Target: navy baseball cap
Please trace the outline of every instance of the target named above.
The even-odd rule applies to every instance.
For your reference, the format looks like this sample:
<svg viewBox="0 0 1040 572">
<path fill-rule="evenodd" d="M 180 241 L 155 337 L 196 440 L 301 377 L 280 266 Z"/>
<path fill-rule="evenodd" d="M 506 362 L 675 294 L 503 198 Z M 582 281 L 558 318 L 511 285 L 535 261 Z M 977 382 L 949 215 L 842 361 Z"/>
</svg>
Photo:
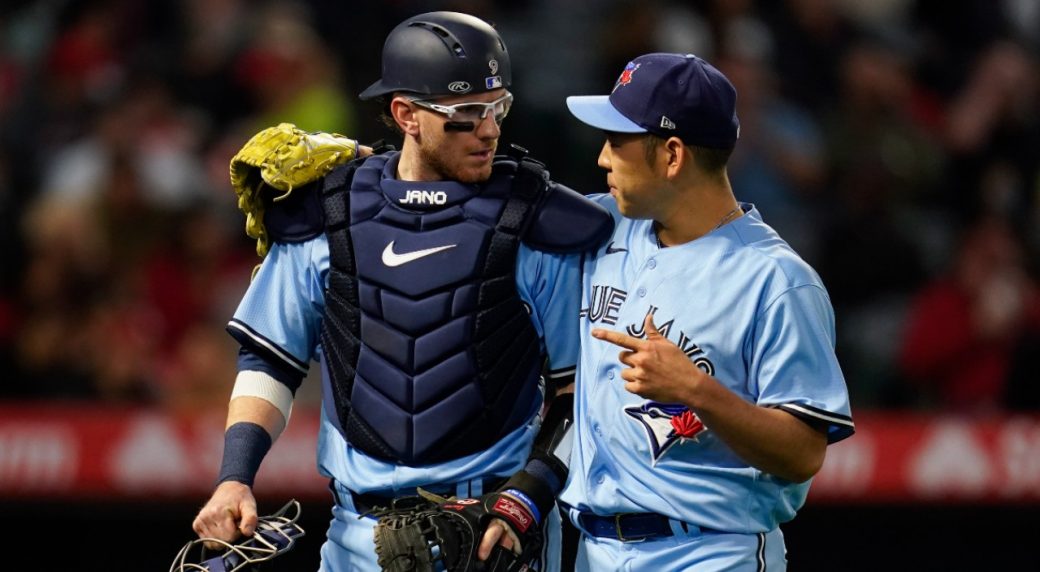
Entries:
<svg viewBox="0 0 1040 572">
<path fill-rule="evenodd" d="M 607 131 L 627 133 L 651 133 L 665 138 L 676 136 L 688 145 L 720 149 L 733 148 L 739 136 L 739 121 L 736 114 L 736 90 L 728 79 L 717 69 L 704 60 L 692 54 L 653 53 L 637 57 L 626 65 L 609 96 L 571 96 L 567 98 L 567 105 L 572 114 L 584 123 Z"/>
</svg>

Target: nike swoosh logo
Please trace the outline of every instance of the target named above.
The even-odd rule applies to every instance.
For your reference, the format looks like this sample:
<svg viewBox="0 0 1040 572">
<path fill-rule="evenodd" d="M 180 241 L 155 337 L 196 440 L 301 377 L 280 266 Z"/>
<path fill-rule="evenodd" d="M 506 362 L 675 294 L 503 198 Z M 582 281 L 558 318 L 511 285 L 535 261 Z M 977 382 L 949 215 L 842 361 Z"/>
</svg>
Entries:
<svg viewBox="0 0 1040 572">
<path fill-rule="evenodd" d="M 389 267 L 396 267 L 439 252 L 449 249 L 454 248 L 455 244 L 448 245 L 404 253 L 396 253 L 393 249 L 395 241 L 391 241 L 386 247 L 382 253 L 382 262 Z"/>
<path fill-rule="evenodd" d="M 611 254 L 621 252 L 626 252 L 629 250 L 625 248 L 613 248 L 614 242 L 615 241 L 611 241 L 607 246 L 605 254 Z"/>
</svg>

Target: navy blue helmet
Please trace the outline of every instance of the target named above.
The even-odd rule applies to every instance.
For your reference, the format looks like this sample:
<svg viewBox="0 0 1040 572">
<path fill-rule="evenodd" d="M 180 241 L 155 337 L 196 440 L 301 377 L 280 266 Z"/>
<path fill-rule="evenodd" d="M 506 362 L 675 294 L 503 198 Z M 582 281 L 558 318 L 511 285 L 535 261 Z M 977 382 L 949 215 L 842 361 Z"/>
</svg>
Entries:
<svg viewBox="0 0 1040 572">
<path fill-rule="evenodd" d="M 382 78 L 371 85 L 359 95 L 361 99 L 366 100 L 396 92 L 403 92 L 423 96 L 443 96 L 485 92 L 509 87 L 511 83 L 511 66 L 506 46 L 497 32 L 486 22 L 473 16 L 456 12 L 439 11 L 417 15 L 401 23 L 392 30 L 385 42 L 382 55 Z"/>
</svg>

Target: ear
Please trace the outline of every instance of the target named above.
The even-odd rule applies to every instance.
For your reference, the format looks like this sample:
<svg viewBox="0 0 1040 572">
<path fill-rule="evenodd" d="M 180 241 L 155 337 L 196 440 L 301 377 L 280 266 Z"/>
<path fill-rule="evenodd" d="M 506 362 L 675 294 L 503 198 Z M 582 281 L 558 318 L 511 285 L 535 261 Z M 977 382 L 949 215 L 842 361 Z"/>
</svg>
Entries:
<svg viewBox="0 0 1040 572">
<path fill-rule="evenodd" d="M 392 117 L 404 134 L 417 137 L 419 133 L 419 125 L 417 115 L 413 106 L 404 97 L 394 97 L 390 104 L 390 111 Z"/>
<path fill-rule="evenodd" d="M 679 176 L 686 164 L 692 159 L 689 148 L 685 146 L 681 139 L 674 137 L 670 137 L 665 142 L 662 148 L 665 158 L 666 177 L 670 179 L 674 179 Z"/>
</svg>

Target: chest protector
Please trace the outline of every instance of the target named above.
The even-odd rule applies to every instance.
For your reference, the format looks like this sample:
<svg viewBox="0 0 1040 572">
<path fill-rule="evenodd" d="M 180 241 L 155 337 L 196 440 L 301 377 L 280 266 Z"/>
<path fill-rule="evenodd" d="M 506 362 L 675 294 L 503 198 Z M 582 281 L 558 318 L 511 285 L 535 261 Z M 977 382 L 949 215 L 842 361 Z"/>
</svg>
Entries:
<svg viewBox="0 0 1040 572">
<path fill-rule="evenodd" d="M 345 166 L 326 176 L 323 193 L 325 227 L 330 253 L 329 283 L 322 331 L 323 365 L 327 412 L 351 444 L 373 457 L 417 465 L 449 460 L 485 449 L 528 420 L 538 398 L 538 379 L 543 361 L 537 335 L 515 286 L 516 255 L 524 232 L 546 191 L 544 172 L 512 160 L 497 160 L 490 181 L 476 186 L 452 182 L 406 182 L 392 178 L 396 154 L 390 153 Z"/>
</svg>

